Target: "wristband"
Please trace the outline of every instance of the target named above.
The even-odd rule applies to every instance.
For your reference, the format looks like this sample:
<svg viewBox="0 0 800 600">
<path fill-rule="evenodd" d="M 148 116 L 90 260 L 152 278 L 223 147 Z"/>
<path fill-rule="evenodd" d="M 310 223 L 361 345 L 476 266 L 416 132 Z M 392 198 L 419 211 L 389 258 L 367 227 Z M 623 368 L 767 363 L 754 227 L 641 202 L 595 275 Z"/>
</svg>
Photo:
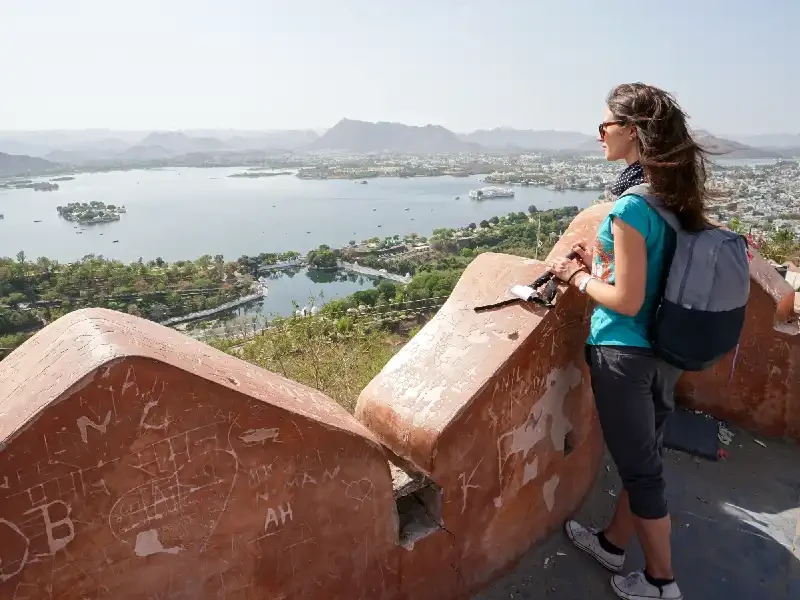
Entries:
<svg viewBox="0 0 800 600">
<path fill-rule="evenodd" d="M 574 277 L 579 273 L 584 272 L 585 272 L 585 270 L 581 268 L 572 273 L 574 274 L 572 274 L 568 279 L 566 282 L 569 285 Z"/>
</svg>

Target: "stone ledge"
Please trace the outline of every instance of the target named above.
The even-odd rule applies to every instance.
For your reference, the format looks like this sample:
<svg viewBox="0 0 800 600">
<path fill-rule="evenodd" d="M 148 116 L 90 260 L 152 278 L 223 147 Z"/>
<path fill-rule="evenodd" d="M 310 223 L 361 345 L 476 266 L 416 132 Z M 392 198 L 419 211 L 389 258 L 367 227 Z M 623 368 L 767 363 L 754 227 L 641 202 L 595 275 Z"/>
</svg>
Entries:
<svg viewBox="0 0 800 600">
<path fill-rule="evenodd" d="M 42 410 L 66 392 L 74 394 L 90 381 L 93 373 L 100 369 L 108 369 L 122 359 L 137 357 L 167 364 L 208 381 L 245 395 L 365 438 L 378 446 L 373 436 L 342 408 L 318 391 L 242 361 L 175 331 L 146 320 L 106 309 L 84 309 L 70 313 L 39 332 L 0 363 L 0 439 L 7 443 Z"/>
</svg>

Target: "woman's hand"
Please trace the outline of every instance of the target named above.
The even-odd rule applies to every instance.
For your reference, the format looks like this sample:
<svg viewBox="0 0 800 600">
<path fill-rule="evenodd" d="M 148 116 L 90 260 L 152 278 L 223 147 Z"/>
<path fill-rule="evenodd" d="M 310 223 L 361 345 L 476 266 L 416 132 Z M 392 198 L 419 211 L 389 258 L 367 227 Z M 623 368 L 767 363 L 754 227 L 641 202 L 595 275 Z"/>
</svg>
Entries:
<svg viewBox="0 0 800 600">
<path fill-rule="evenodd" d="M 585 240 L 580 240 L 572 246 L 571 250 L 577 254 L 581 263 L 585 266 L 590 269 L 592 268 L 593 252 L 588 249 L 588 242 Z"/>
<path fill-rule="evenodd" d="M 574 275 L 580 271 L 585 271 L 584 266 L 571 259 L 563 258 L 556 258 L 548 264 L 548 270 L 561 280 L 568 283 L 574 280 Z"/>
</svg>

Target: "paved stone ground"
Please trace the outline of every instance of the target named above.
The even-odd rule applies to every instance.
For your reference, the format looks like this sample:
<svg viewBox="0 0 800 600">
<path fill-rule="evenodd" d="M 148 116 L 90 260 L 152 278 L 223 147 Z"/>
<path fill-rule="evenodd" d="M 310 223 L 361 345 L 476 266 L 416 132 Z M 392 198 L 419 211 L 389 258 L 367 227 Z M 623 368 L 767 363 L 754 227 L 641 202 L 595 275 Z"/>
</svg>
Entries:
<svg viewBox="0 0 800 600">
<path fill-rule="evenodd" d="M 728 447 L 729 459 L 717 462 L 698 459 L 680 452 L 668 451 L 666 471 L 669 503 L 673 519 L 673 560 L 678 580 L 686 600 L 800 600 L 800 447 L 790 442 L 758 438 L 767 445 L 760 446 L 751 434 L 732 428 L 735 436 Z M 472 600 L 545 599 L 560 600 L 615 599 L 608 582 L 611 575 L 586 555 L 573 548 L 562 532 L 558 532 L 526 554 L 511 573 Z M 620 482 L 608 459 L 593 491 L 578 515 L 580 522 L 601 526 L 610 518 Z M 640 568 L 644 560 L 636 544 L 629 553 L 624 572 Z"/>
</svg>

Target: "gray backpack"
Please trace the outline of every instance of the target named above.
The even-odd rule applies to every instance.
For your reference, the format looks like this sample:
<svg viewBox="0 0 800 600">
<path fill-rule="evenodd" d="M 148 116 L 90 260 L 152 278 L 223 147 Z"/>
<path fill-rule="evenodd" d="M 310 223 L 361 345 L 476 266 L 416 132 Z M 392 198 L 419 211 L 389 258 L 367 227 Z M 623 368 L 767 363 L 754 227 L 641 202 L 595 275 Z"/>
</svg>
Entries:
<svg viewBox="0 0 800 600">
<path fill-rule="evenodd" d="M 629 188 L 625 193 L 641 195 L 676 233 L 675 247 L 666 251 L 662 297 L 656 310 L 650 334 L 652 349 L 666 362 L 687 371 L 700 371 L 712 366 L 737 345 L 743 328 L 750 287 L 749 262 L 746 239 L 742 236 L 722 228 L 710 228 L 695 234 L 685 231 L 674 213 L 666 208 L 658 197 L 651 194 L 650 186 L 645 184 Z"/>
</svg>

